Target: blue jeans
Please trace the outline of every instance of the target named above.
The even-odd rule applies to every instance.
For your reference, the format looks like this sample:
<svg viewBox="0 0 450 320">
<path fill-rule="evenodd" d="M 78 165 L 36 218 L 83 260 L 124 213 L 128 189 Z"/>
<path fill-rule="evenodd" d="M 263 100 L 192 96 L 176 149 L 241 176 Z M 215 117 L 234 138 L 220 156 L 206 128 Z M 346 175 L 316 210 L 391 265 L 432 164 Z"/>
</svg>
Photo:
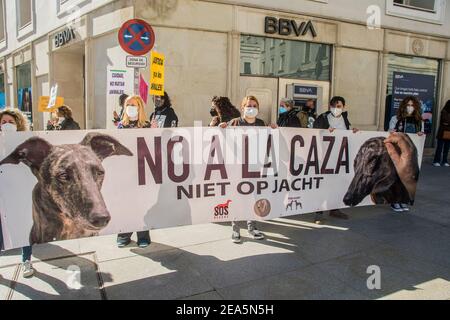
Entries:
<svg viewBox="0 0 450 320">
<path fill-rule="evenodd" d="M 438 139 L 438 143 L 434 160 L 434 163 L 438 163 L 443 164 L 448 163 L 448 158 L 450 147 L 450 141 L 446 140 Z"/>
<path fill-rule="evenodd" d="M 32 252 L 32 248 L 31 246 L 27 246 L 22 248 L 22 262 L 30 261 L 31 260 Z"/>
</svg>

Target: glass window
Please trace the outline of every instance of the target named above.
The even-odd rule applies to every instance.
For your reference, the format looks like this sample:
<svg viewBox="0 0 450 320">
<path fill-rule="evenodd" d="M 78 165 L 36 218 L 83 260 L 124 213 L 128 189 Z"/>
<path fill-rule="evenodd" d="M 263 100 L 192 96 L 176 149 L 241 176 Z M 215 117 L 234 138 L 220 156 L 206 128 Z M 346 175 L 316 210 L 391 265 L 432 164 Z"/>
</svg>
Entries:
<svg viewBox="0 0 450 320">
<path fill-rule="evenodd" d="M 245 74 L 249 74 L 253 73 L 251 71 L 251 63 L 249 62 L 245 62 L 244 65 L 244 72 Z"/>
<path fill-rule="evenodd" d="M 394 0 L 394 5 L 407 7 L 420 10 L 432 11 L 433 13 L 435 10 L 435 0 Z"/>
<path fill-rule="evenodd" d="M 396 114 L 401 101 L 407 96 L 414 96 L 418 98 L 421 103 L 425 130 L 428 135 L 427 142 L 427 147 L 431 147 L 434 139 L 433 135 L 436 124 L 433 119 L 438 112 L 439 108 L 436 103 L 438 95 L 439 81 L 439 61 L 437 60 L 418 57 L 406 56 L 391 54 L 388 59 L 388 82 L 386 98 L 386 108 L 385 129 L 389 129 L 389 122 Z"/>
<path fill-rule="evenodd" d="M 241 74 L 246 75 L 276 77 L 302 79 L 309 80 L 330 81 L 331 65 L 331 47 L 330 45 L 288 40 L 275 39 L 257 36 L 246 36 L 241 36 L 241 61 L 250 62 L 252 74 L 248 74 L 244 63 L 241 63 Z M 265 61 L 269 62 L 267 68 L 265 66 Z M 272 43 L 274 47 L 271 49 Z"/>
<path fill-rule="evenodd" d="M 5 75 L 4 73 L 0 73 L 0 109 L 4 109 L 6 107 L 6 103 L 5 86 Z"/>
<path fill-rule="evenodd" d="M 4 11 L 4 0 L 0 0 L 0 41 L 1 41 L 5 39 L 5 28 Z"/>
<path fill-rule="evenodd" d="M 32 97 L 31 74 L 31 63 L 26 63 L 21 65 L 16 68 L 17 90 L 17 103 L 18 103 L 17 107 L 26 115 L 27 115 L 31 124 L 32 118 Z"/>
<path fill-rule="evenodd" d="M 18 28 L 21 29 L 31 24 L 32 20 L 32 0 L 17 0 L 16 5 L 17 3 L 18 9 L 18 18 L 17 20 L 18 24 Z"/>
</svg>

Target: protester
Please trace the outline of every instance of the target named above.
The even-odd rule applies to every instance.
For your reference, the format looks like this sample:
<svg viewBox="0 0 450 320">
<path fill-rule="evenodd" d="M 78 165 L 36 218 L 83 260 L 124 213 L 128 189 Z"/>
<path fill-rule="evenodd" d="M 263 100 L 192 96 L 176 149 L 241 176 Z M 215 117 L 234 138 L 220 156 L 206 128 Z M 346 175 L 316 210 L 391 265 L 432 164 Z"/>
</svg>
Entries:
<svg viewBox="0 0 450 320">
<path fill-rule="evenodd" d="M 317 118 L 316 107 L 316 101 L 312 99 L 308 99 L 305 106 L 302 109 L 297 115 L 299 119 L 301 126 L 301 128 L 310 128 L 310 129 L 314 127 L 314 122 L 315 122 Z"/>
<path fill-rule="evenodd" d="M 217 96 L 212 99 L 212 106 L 210 112 L 212 118 L 211 122 L 209 126 L 214 127 L 220 126 L 218 125 L 222 123 L 227 123 L 233 119 L 240 117 L 240 113 L 238 109 L 233 105 L 228 97 L 217 97 Z"/>
<path fill-rule="evenodd" d="M 413 134 L 417 134 L 420 136 L 424 135 L 424 125 L 421 114 L 421 106 L 419 101 L 416 97 L 410 96 L 404 99 L 401 103 L 398 111 L 396 116 L 393 117 L 390 122 L 390 127 L 389 129 L 391 133 L 395 132 Z M 409 211 L 408 204 L 394 203 L 390 205 L 394 212 L 405 212 Z"/>
<path fill-rule="evenodd" d="M 62 106 L 58 108 L 56 112 L 57 118 L 54 119 L 49 121 L 47 128 L 48 130 L 53 131 L 58 130 L 62 131 L 71 130 L 80 130 L 80 127 L 78 123 L 74 121 L 73 116 L 72 110 L 70 107 L 66 106 Z"/>
<path fill-rule="evenodd" d="M 446 104 L 441 113 L 440 125 L 438 131 L 437 138 L 438 142 L 435 156 L 433 166 L 437 167 L 441 166 L 450 167 L 450 165 L 448 161 L 448 157 L 450 148 L 450 100 L 448 100 Z"/>
<path fill-rule="evenodd" d="M 117 113 L 117 111 L 114 111 L 113 116 L 113 121 L 115 126 L 117 127 L 122 119 L 123 118 L 125 101 L 129 96 L 126 94 L 122 94 L 119 98 L 119 103 L 120 113 Z"/>
<path fill-rule="evenodd" d="M 333 97 L 330 103 L 330 110 L 320 115 L 314 123 L 314 128 L 328 130 L 332 133 L 336 130 L 351 130 L 351 124 L 348 118 L 348 113 L 345 108 L 346 108 L 346 100 L 342 97 L 337 96 Z M 348 215 L 340 210 L 330 210 L 330 216 L 341 219 L 349 219 Z M 316 213 L 315 222 L 317 224 L 323 224 L 323 212 Z M 359 130 L 354 127 L 353 132 L 355 133 Z"/>
<path fill-rule="evenodd" d="M 241 116 L 238 118 L 232 120 L 228 123 L 221 123 L 219 126 L 224 129 L 228 127 L 248 126 L 259 127 L 266 127 L 265 122 L 257 117 L 259 113 L 260 106 L 258 101 L 256 97 L 252 96 L 248 96 L 243 99 L 241 106 Z M 265 235 L 257 229 L 256 222 L 254 221 L 248 221 L 247 226 L 249 234 L 253 239 L 258 240 L 265 240 Z M 233 232 L 232 236 L 232 240 L 235 244 L 241 243 L 241 239 L 240 228 L 237 222 L 232 222 Z M 274 129 L 278 127 L 277 125 L 270 125 Z"/>
<path fill-rule="evenodd" d="M 122 121 L 119 123 L 118 128 L 121 129 L 135 129 L 150 128 L 151 126 L 149 121 L 145 112 L 145 104 L 143 100 L 140 96 L 132 96 L 127 98 L 124 104 L 125 108 Z M 148 247 L 151 243 L 150 232 L 148 231 L 137 232 L 138 243 L 137 243 L 140 248 L 144 248 Z M 131 237 L 133 233 L 118 234 L 117 243 L 118 247 L 121 248 L 128 246 L 131 242 Z"/>
<path fill-rule="evenodd" d="M 277 124 L 280 127 L 301 128 L 300 120 L 297 115 L 297 109 L 296 111 L 294 107 L 294 103 L 292 100 L 286 99 L 285 98 L 281 100 L 279 110 L 279 116 Z"/>
<path fill-rule="evenodd" d="M 153 99 L 156 108 L 154 113 L 150 117 L 151 124 L 151 128 L 174 128 L 178 127 L 179 120 L 172 106 L 171 100 L 167 92 L 164 92 L 164 96 L 155 96 Z"/>
<path fill-rule="evenodd" d="M 28 131 L 29 129 L 28 121 L 26 116 L 22 114 L 19 110 L 15 109 L 6 109 L 0 112 L 0 131 L 3 133 L 8 133 Z M 31 262 L 32 250 L 32 246 L 22 247 L 23 277 L 28 278 L 33 276 L 35 272 Z M 0 252 L 3 248 L 3 237 L 1 233 L 1 220 L 0 222 Z"/>
</svg>

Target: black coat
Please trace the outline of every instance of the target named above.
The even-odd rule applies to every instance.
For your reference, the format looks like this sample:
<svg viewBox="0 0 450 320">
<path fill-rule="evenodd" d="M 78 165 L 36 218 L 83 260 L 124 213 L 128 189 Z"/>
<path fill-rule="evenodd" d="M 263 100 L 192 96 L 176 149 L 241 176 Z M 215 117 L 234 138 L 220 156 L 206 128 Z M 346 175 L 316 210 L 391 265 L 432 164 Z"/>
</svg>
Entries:
<svg viewBox="0 0 450 320">
<path fill-rule="evenodd" d="M 322 129 L 326 130 L 330 128 L 330 123 L 329 125 L 328 117 L 331 113 L 329 110 L 328 112 L 321 114 L 317 119 L 314 124 L 314 129 Z M 348 112 L 344 112 L 343 111 L 342 116 L 344 119 L 347 129 L 348 130 L 350 130 L 351 126 L 351 124 L 349 121 L 348 116 Z"/>
<path fill-rule="evenodd" d="M 279 116 L 279 118 L 277 124 L 280 127 L 299 128 L 301 128 L 301 124 L 299 119 L 297 115 L 297 111 L 296 110 L 292 110 L 284 113 Z"/>
<path fill-rule="evenodd" d="M 66 119 L 61 123 L 60 130 L 64 131 L 67 130 L 79 130 L 81 129 L 78 123 L 76 122 L 72 119 Z"/>
<path fill-rule="evenodd" d="M 154 119 L 155 120 L 159 123 L 159 122 L 163 123 L 162 128 L 167 128 L 178 127 L 178 124 L 179 120 L 173 108 L 169 107 L 166 108 L 162 110 L 159 110 L 155 111 L 150 117 L 150 121 L 151 123 Z"/>
<path fill-rule="evenodd" d="M 440 124 L 437 137 L 439 139 L 443 139 L 444 131 L 450 131 L 450 112 L 448 112 L 444 109 L 441 114 Z"/>
</svg>

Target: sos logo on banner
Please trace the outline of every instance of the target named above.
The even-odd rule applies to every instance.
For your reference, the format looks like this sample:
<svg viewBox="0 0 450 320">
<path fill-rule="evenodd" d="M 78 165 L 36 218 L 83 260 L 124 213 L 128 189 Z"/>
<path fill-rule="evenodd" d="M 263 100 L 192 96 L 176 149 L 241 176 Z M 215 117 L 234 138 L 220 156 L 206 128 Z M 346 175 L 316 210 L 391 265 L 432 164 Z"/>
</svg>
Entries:
<svg viewBox="0 0 450 320">
<path fill-rule="evenodd" d="M 228 200 L 226 203 L 217 205 L 214 209 L 214 219 L 219 220 L 223 219 L 227 219 L 229 215 L 229 207 L 232 202 L 231 200 Z"/>
</svg>

